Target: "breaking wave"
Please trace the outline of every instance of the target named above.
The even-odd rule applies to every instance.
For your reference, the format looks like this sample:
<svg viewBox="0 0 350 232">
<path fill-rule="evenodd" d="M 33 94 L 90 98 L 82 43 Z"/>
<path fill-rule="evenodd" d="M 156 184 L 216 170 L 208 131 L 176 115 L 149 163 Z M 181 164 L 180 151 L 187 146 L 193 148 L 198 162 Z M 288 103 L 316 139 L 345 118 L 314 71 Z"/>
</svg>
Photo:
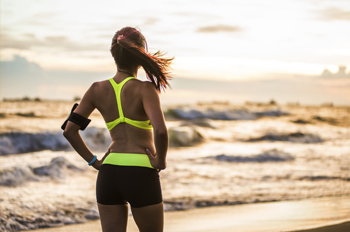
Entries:
<svg viewBox="0 0 350 232">
<path fill-rule="evenodd" d="M 330 180 L 337 180 L 350 181 L 350 177 L 334 176 L 318 175 L 316 176 L 302 176 L 297 178 L 297 180 L 304 180 L 313 181 Z"/>
<path fill-rule="evenodd" d="M 71 146 L 68 142 L 64 137 L 61 130 L 54 132 L 31 133 L 23 132 L 13 132 L 5 133 L 0 135 L 0 155 L 18 154 L 45 150 L 60 151 L 72 150 Z M 106 128 L 102 128 L 90 127 L 80 133 L 85 142 L 90 149 L 96 151 L 105 151 L 111 142 L 110 136 L 108 131 Z"/>
<path fill-rule="evenodd" d="M 220 161 L 230 162 L 243 163 L 248 163 L 255 162 L 259 163 L 266 162 L 276 162 L 293 161 L 295 158 L 291 155 L 290 154 L 276 149 L 271 149 L 273 150 L 268 150 L 262 153 L 256 155 L 248 156 L 235 156 L 227 155 L 223 154 L 212 157 L 206 157 L 209 158 L 213 158 Z"/>
<path fill-rule="evenodd" d="M 58 151 L 67 151 L 72 150 L 72 148 L 68 141 L 63 137 L 62 131 L 58 131 L 54 132 L 31 133 L 21 132 L 15 132 L 5 133 L 0 135 L 0 155 L 18 154 L 45 150 Z M 182 126 L 178 127 L 172 127 L 168 129 L 170 146 L 191 146 L 204 141 L 203 136 L 194 128 L 190 126 Z M 111 143 L 111 140 L 109 132 L 106 128 L 102 128 L 90 127 L 85 130 L 80 132 L 80 134 L 87 145 L 92 151 L 106 151 Z"/>
<path fill-rule="evenodd" d="M 72 164 L 66 159 L 60 155 L 60 157 L 53 158 L 49 164 L 39 167 L 33 168 L 29 166 L 21 167 L 15 167 L 11 169 L 4 170 L 0 172 L 0 185 L 5 186 L 18 186 L 23 184 L 28 181 L 40 181 L 42 177 L 49 177 L 55 179 L 64 178 L 64 174 L 65 170 L 69 169 L 73 171 L 84 171 Z"/>
<path fill-rule="evenodd" d="M 179 108 L 174 108 L 168 110 L 165 115 L 171 115 L 178 118 L 183 119 L 194 119 L 203 118 L 219 120 L 254 120 L 260 117 L 268 116 L 269 117 L 277 117 L 287 115 L 290 113 L 279 110 L 281 109 L 263 111 L 261 112 L 251 112 L 247 110 L 243 109 L 239 109 L 231 110 L 233 109 L 219 111 L 211 109 L 197 109 L 182 107 Z"/>
<path fill-rule="evenodd" d="M 320 143 L 324 141 L 320 136 L 313 134 L 304 133 L 300 132 L 296 132 L 287 134 L 269 132 L 264 135 L 260 137 L 254 138 L 247 140 L 248 142 L 267 141 L 285 141 L 301 143 Z"/>
</svg>

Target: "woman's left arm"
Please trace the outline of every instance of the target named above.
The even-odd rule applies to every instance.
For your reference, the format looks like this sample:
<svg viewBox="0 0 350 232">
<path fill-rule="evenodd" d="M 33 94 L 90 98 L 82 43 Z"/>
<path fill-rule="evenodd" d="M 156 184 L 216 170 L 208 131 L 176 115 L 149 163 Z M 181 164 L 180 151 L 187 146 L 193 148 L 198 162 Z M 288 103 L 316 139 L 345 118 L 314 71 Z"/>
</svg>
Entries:
<svg viewBox="0 0 350 232">
<path fill-rule="evenodd" d="M 69 120 L 63 133 L 64 136 L 81 157 L 88 163 L 92 161 L 94 157 L 91 151 L 90 151 L 81 137 L 79 133 L 80 126 L 74 123 Z M 88 118 L 93 111 L 96 107 L 94 101 L 97 93 L 98 83 L 94 83 L 87 91 L 78 106 L 73 112 L 76 113 L 86 118 Z M 102 162 L 97 159 L 92 165 L 95 169 L 99 170 Z"/>
</svg>

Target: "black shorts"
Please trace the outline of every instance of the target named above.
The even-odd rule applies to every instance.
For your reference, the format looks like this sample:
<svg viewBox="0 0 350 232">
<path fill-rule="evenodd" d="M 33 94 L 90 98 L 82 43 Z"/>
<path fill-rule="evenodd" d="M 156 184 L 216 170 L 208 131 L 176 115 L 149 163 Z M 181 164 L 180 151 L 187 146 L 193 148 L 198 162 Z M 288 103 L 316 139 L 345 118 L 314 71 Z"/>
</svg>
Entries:
<svg viewBox="0 0 350 232">
<path fill-rule="evenodd" d="M 108 164 L 103 164 L 100 168 L 97 179 L 96 188 L 97 203 L 105 205 L 109 205 L 126 204 L 128 201 L 132 208 L 137 208 L 157 204 L 162 202 L 162 195 L 159 174 L 157 170 L 145 167 L 123 166 Z"/>
</svg>

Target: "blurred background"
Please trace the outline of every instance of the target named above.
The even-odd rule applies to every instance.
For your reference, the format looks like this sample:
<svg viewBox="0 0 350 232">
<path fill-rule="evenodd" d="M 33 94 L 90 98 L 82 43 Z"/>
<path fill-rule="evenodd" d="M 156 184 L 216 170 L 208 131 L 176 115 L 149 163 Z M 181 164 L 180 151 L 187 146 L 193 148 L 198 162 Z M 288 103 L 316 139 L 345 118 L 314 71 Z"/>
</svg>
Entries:
<svg viewBox="0 0 350 232">
<path fill-rule="evenodd" d="M 1 4 L 1 98 L 20 98 L 26 96 L 31 98 L 72 100 L 76 96 L 82 96 L 85 91 L 93 82 L 110 78 L 116 72 L 114 63 L 109 51 L 111 40 L 115 32 L 125 26 L 138 27 L 146 37 L 150 51 L 167 51 L 168 56 L 174 57 L 172 90 L 162 96 L 162 103 L 186 103 L 200 101 L 224 100 L 235 103 L 241 103 L 245 101 L 267 101 L 273 98 L 279 103 L 298 102 L 305 104 L 318 104 L 328 102 L 344 105 L 350 103 L 350 17 L 350 3 L 346 0 L 273 0 L 261 1 L 257 0 L 237 1 L 220 0 L 216 1 L 160 1 L 99 1 L 3 0 Z M 144 73 L 140 72 L 138 77 L 145 78 Z"/>
<path fill-rule="evenodd" d="M 169 135 L 170 146 L 167 157 L 168 168 L 160 174 L 166 211 L 181 211 L 194 231 L 209 230 L 208 224 L 187 218 L 186 210 L 209 206 L 242 205 L 243 216 L 234 208 L 221 208 L 229 217 L 219 216 L 207 211 L 203 211 L 212 221 L 213 231 L 224 231 L 215 228 L 230 222 L 241 231 L 285 231 L 301 226 L 311 226 L 350 220 L 350 4 L 349 0 L 246 0 L 242 1 L 224 0 L 209 1 L 159 0 L 153 1 L 1 0 L 1 51 L 0 153 L 1 157 L 0 176 L 0 231 L 12 231 L 61 226 L 99 219 L 95 197 L 96 170 L 88 167 L 63 136 L 60 127 L 68 115 L 74 102 L 78 102 L 92 83 L 113 77 L 117 69 L 109 51 L 112 38 L 116 31 L 125 26 L 138 27 L 145 36 L 150 52 L 165 51 L 169 57 L 174 57 L 172 88 L 160 95 Z M 101 159 L 111 141 L 103 119 L 96 110 L 90 115 L 91 125 L 80 134 L 89 148 Z M 262 213 L 259 202 L 280 202 Z M 145 73 L 140 70 L 138 77 L 146 81 Z M 166 227 L 166 231 L 190 231 L 183 228 L 175 230 Z M 230 219 L 235 211 L 239 218 Z M 251 223 L 253 215 L 259 222 Z M 306 200 L 318 203 L 309 205 Z M 271 215 L 270 221 L 263 215 Z"/>
</svg>

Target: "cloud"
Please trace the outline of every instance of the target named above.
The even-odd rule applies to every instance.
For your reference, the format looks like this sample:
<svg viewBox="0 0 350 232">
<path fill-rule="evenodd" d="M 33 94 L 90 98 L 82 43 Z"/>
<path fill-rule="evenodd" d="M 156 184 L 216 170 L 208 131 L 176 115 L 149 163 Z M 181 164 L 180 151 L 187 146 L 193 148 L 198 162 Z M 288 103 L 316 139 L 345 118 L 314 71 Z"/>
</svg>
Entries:
<svg viewBox="0 0 350 232">
<path fill-rule="evenodd" d="M 204 33 L 210 33 L 227 32 L 239 32 L 243 30 L 241 28 L 237 26 L 223 25 L 216 25 L 214 26 L 209 26 L 201 27 L 197 29 L 197 32 Z"/>
<path fill-rule="evenodd" d="M 36 63 L 32 62 L 30 62 L 25 58 L 18 55 L 15 55 L 12 61 L 1 61 L 1 75 L 2 79 L 6 79 L 9 78 L 14 79 L 27 75 L 33 75 L 33 74 L 39 77 L 42 77 L 44 73 L 42 68 Z"/>
<path fill-rule="evenodd" d="M 40 26 L 44 26 L 46 27 L 52 25 L 58 21 L 60 20 L 60 16 L 64 15 L 63 14 L 55 11 L 57 11 L 58 10 L 50 11 L 45 10 L 45 12 L 37 13 L 32 15 L 32 14 L 22 17 L 19 22 L 22 25 L 33 26 L 37 27 Z"/>
<path fill-rule="evenodd" d="M 1 61 L 0 65 L 1 67 L 1 93 L 2 97 L 21 97 L 30 95 L 34 97 L 36 95 L 32 95 L 33 91 L 34 93 L 38 90 L 37 83 L 44 82 L 45 78 L 45 73 L 43 69 L 37 64 L 29 61 L 22 57 L 16 55 L 12 61 Z"/>
<path fill-rule="evenodd" d="M 159 18 L 149 17 L 145 19 L 144 25 L 154 25 L 158 22 L 161 21 Z"/>
<path fill-rule="evenodd" d="M 108 45 L 107 47 L 106 44 L 90 44 L 82 42 L 78 42 L 70 40 L 67 36 L 48 36 L 43 39 L 39 39 L 33 34 L 24 34 L 17 38 L 15 38 L 5 33 L 1 33 L 1 49 L 6 49 L 10 48 L 19 49 L 24 49 L 29 50 L 35 47 L 38 47 L 50 49 L 57 49 L 69 52 L 84 51 L 101 51 L 108 49 Z"/>
<path fill-rule="evenodd" d="M 246 101 L 262 101 L 266 102 L 274 98 L 278 103 L 295 102 L 299 102 L 303 104 L 318 104 L 331 101 L 337 104 L 350 104 L 350 75 L 346 70 L 345 66 L 340 66 L 338 73 L 332 73 L 331 78 L 319 78 L 323 75 L 314 76 L 296 75 L 292 78 L 287 74 L 280 74 L 278 78 L 267 80 L 227 81 L 208 80 L 176 77 L 170 82 L 173 88 L 160 97 L 166 102 L 176 103 L 179 102 L 186 103 L 199 101 L 222 100 L 226 100 L 238 103 Z M 90 72 L 63 70 L 46 70 L 34 62 L 30 62 L 25 58 L 17 55 L 10 61 L 1 61 L 1 98 L 20 98 L 24 96 L 35 97 L 39 97 L 43 99 L 63 99 L 70 100 L 77 95 L 81 95 L 93 82 L 107 79 L 113 76 L 114 72 Z M 332 78 L 335 77 L 344 77 L 344 74 L 346 78 Z"/>
<path fill-rule="evenodd" d="M 320 76 L 320 77 L 325 78 L 350 78 L 350 70 L 347 74 L 346 71 L 346 66 L 339 66 L 339 68 L 337 72 L 335 73 L 330 72 L 328 69 L 324 69 L 323 73 Z"/>
<path fill-rule="evenodd" d="M 13 60 L 7 61 L 1 61 L 0 65 L 1 67 L 1 98 L 20 98 L 24 96 L 34 97 L 38 97 L 46 99 L 62 99 L 71 100 L 76 95 L 81 95 L 83 91 L 87 89 L 93 82 L 109 78 L 113 76 L 113 72 L 90 72 L 61 70 L 47 70 L 43 68 L 35 62 L 30 62 L 25 58 L 15 54 Z"/>
<path fill-rule="evenodd" d="M 335 7 L 331 7 L 324 10 L 320 11 L 319 10 L 319 14 L 321 18 L 321 19 L 326 20 L 346 20 L 350 21 L 350 11 L 345 11 L 341 9 Z"/>
</svg>

